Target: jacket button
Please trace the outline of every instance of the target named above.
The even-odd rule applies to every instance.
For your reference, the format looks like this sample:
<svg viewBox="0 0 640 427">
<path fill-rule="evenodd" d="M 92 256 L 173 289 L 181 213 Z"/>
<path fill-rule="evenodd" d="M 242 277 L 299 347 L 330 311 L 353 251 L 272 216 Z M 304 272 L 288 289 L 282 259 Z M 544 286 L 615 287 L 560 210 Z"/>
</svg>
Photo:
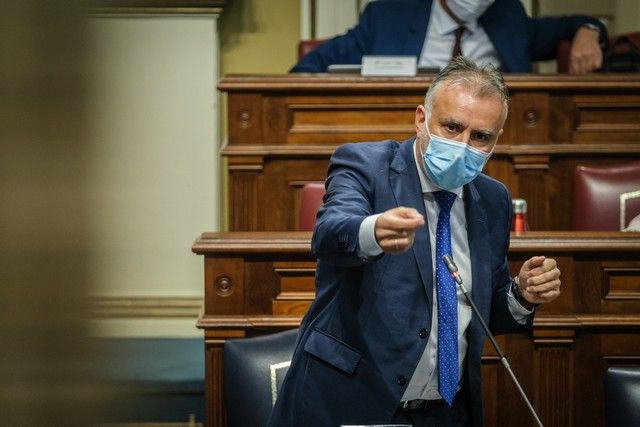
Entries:
<svg viewBox="0 0 640 427">
<path fill-rule="evenodd" d="M 421 328 L 418 333 L 420 338 L 425 339 L 428 335 L 428 333 L 426 329 L 425 328 Z"/>
<path fill-rule="evenodd" d="M 401 386 L 406 384 L 406 378 L 402 375 L 401 375 L 397 377 L 397 381 L 398 385 L 402 385 Z"/>
</svg>

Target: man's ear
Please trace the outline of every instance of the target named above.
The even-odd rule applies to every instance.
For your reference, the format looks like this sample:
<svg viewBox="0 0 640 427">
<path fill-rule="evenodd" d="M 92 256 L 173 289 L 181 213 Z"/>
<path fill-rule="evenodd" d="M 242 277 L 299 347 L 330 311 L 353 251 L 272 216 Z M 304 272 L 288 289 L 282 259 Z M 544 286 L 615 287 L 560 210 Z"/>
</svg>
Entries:
<svg viewBox="0 0 640 427">
<path fill-rule="evenodd" d="M 415 129 L 416 134 L 420 134 L 424 129 L 425 128 L 426 116 L 426 111 L 424 106 L 419 104 L 416 108 L 414 121 Z"/>
</svg>

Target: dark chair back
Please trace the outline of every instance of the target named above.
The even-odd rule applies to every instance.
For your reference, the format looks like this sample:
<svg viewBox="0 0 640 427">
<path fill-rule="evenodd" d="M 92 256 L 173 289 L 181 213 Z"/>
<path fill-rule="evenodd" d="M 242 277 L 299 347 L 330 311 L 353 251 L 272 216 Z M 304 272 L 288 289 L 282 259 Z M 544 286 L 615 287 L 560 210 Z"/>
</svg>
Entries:
<svg viewBox="0 0 640 427">
<path fill-rule="evenodd" d="M 265 426 L 267 422 L 283 380 L 289 366 L 294 349 L 297 333 L 296 329 L 263 336 L 230 340 L 226 341 L 223 351 L 223 382 L 224 400 L 227 413 L 227 427 Z"/>
<path fill-rule="evenodd" d="M 572 207 L 572 229 L 577 230 L 602 230 L 619 231 L 628 226 L 629 222 L 640 213 L 640 161 L 639 160 L 603 167 L 577 166 L 574 171 L 573 182 Z"/>
<path fill-rule="evenodd" d="M 303 186 L 301 193 L 298 221 L 298 231 L 313 231 L 314 226 L 318 209 L 322 206 L 325 193 L 324 183 L 308 183 Z"/>
<path fill-rule="evenodd" d="M 606 426 L 611 427 L 635 427 L 640 426 L 640 368 L 632 368 L 612 367 L 607 370 L 605 377 L 605 414 Z"/>
</svg>

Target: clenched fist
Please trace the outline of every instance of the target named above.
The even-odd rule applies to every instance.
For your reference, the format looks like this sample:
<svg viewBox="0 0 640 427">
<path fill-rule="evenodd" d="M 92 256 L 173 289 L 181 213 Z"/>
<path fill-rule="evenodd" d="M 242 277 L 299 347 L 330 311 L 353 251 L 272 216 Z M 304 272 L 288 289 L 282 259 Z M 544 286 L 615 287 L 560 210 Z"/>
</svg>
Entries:
<svg viewBox="0 0 640 427">
<path fill-rule="evenodd" d="M 416 230 L 424 225 L 424 218 L 416 209 L 404 207 L 398 207 L 389 210 L 380 215 L 377 219 L 375 225 L 375 238 L 379 245 L 385 253 L 399 254 L 404 252 L 412 246 L 414 239 Z"/>
</svg>

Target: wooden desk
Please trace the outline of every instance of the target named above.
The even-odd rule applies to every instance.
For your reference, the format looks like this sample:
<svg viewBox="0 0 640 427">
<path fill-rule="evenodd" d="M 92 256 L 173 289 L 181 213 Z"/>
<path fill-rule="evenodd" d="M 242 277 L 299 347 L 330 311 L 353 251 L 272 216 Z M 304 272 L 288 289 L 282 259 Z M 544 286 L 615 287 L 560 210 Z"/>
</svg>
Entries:
<svg viewBox="0 0 640 427">
<path fill-rule="evenodd" d="M 228 166 L 229 229 L 233 231 L 295 231 L 300 189 L 305 182 L 324 182 L 329 156 L 342 143 L 388 139 L 404 140 L 413 134 L 413 116 L 416 106 L 421 103 L 431 81 L 430 77 L 402 78 L 365 78 L 358 76 L 313 75 L 281 75 L 277 76 L 227 76 L 217 87 L 228 95 L 228 140 L 222 152 Z M 505 77 L 511 96 L 510 111 L 501 140 L 484 171 L 506 184 L 513 196 L 526 198 L 529 206 L 529 223 L 533 230 L 570 230 L 571 173 L 577 164 L 602 164 L 640 158 L 640 73 L 577 76 L 561 75 L 509 75 Z"/>
<path fill-rule="evenodd" d="M 563 427 L 575 425 L 604 426 L 603 391 L 603 374 L 608 366 L 640 365 L 640 233 L 531 232 L 520 236 L 512 236 L 510 255 L 512 274 L 530 256 L 542 254 L 556 258 L 562 271 L 563 294 L 553 303 L 539 308 L 532 332 L 497 337 L 500 345 L 545 425 Z M 315 260 L 310 253 L 310 234 L 301 232 L 205 233 L 193 244 L 193 252 L 204 256 L 205 280 L 204 310 L 198 322 L 205 335 L 207 426 L 226 426 L 222 397 L 222 347 L 226 339 L 255 335 L 296 327 L 314 295 Z M 483 355 L 483 380 L 485 419 L 487 426 L 534 425 L 508 375 L 487 342 Z"/>
</svg>

